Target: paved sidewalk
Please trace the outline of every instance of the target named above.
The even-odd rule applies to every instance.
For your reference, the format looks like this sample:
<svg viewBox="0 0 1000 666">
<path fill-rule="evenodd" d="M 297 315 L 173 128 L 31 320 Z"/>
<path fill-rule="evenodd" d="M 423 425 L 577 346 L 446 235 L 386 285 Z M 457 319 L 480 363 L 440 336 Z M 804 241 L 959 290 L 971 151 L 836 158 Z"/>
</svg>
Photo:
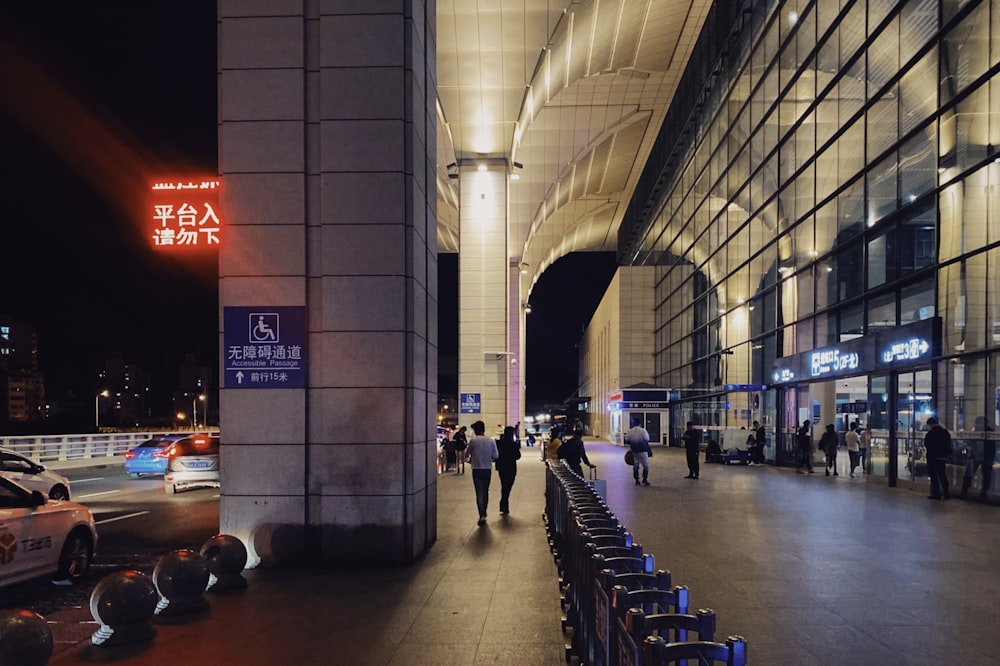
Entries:
<svg viewBox="0 0 1000 666">
<path fill-rule="evenodd" d="M 544 509 L 544 468 L 536 448 L 524 448 L 511 498 L 511 515 L 498 517 L 499 482 L 495 475 L 491 487 L 490 517 L 487 526 L 479 529 L 471 473 L 438 476 L 438 540 L 421 561 L 406 568 L 352 569 L 286 568 L 247 571 L 248 589 L 241 594 L 205 594 L 211 605 L 207 615 L 186 619 L 152 620 L 158 636 L 148 644 L 107 648 L 91 646 L 90 637 L 97 627 L 87 607 L 59 612 L 50 617 L 58 646 L 49 665 L 101 663 L 159 665 L 195 664 L 199 666 L 374 665 L 565 664 L 557 570 L 549 549 L 542 516 Z"/>
</svg>

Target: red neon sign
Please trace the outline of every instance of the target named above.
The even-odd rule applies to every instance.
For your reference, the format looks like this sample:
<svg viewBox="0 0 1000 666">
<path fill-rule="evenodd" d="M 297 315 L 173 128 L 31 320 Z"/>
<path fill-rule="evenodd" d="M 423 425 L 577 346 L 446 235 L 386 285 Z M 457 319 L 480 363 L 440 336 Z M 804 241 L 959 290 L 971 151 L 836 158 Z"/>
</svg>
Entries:
<svg viewBox="0 0 1000 666">
<path fill-rule="evenodd" d="M 187 250 L 217 249 L 220 243 L 221 220 L 219 214 L 218 193 L 221 188 L 221 181 L 217 179 L 174 179 L 156 181 L 151 184 L 150 194 L 145 214 L 152 227 L 151 240 L 156 249 L 183 248 Z"/>
</svg>

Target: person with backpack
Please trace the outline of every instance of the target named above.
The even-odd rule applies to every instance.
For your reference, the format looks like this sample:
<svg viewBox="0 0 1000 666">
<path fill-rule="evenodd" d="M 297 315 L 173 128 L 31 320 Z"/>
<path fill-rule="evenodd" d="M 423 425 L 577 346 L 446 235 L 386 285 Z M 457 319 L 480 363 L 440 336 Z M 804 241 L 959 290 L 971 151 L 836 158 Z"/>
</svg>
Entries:
<svg viewBox="0 0 1000 666">
<path fill-rule="evenodd" d="M 569 468 L 576 474 L 582 478 L 584 477 L 582 469 L 581 462 L 591 468 L 596 467 L 589 460 L 586 454 L 582 437 L 583 430 L 582 426 L 576 426 L 568 439 L 564 440 L 558 450 L 558 458 L 564 460 Z"/>
<path fill-rule="evenodd" d="M 650 437 L 648 431 L 639 423 L 639 419 L 633 418 L 631 422 L 632 427 L 625 435 L 625 442 L 629 445 L 633 458 L 633 473 L 635 485 L 640 485 L 639 470 L 641 465 L 642 471 L 642 486 L 649 486 L 648 478 L 649 468 L 649 457 L 653 456 L 649 443 Z"/>
</svg>

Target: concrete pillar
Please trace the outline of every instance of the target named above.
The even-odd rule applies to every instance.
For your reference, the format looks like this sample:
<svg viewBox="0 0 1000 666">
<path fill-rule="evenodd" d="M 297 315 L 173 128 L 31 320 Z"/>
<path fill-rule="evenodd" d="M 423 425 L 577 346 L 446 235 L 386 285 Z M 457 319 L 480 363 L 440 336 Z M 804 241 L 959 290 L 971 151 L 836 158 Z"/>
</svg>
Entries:
<svg viewBox="0 0 1000 666">
<path fill-rule="evenodd" d="M 521 316 L 510 309 L 519 297 L 518 273 L 511 268 L 507 253 L 507 166 L 504 160 L 463 160 L 460 170 L 459 332 L 459 394 L 479 394 L 480 413 L 462 413 L 461 399 L 459 421 L 464 426 L 481 419 L 486 425 L 486 434 L 493 435 L 497 425 L 514 425 L 521 417 L 508 413 L 513 381 L 519 381 L 519 341 L 512 338 L 510 325 Z"/>
<path fill-rule="evenodd" d="M 226 377 L 221 394 L 222 460 L 220 532 L 238 537 L 247 545 L 249 565 L 290 562 L 403 564 L 413 562 L 436 538 L 435 410 L 437 388 L 435 160 L 435 13 L 425 0 L 330 2 L 261 0 L 251 3 L 223 0 L 219 3 L 220 131 L 219 159 L 227 226 L 219 257 L 221 308 L 299 308 L 304 312 L 303 387 L 249 387 Z M 223 367 L 228 362 L 226 345 L 240 334 L 223 326 Z"/>
</svg>

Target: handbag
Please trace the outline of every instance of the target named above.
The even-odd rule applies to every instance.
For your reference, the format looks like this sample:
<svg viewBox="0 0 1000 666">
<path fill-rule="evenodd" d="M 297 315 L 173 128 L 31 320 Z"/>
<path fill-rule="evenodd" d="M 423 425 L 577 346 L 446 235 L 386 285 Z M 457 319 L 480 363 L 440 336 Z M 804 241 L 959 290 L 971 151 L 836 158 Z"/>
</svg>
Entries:
<svg viewBox="0 0 1000 666">
<path fill-rule="evenodd" d="M 632 466 L 634 463 L 634 456 L 632 450 L 627 450 L 624 456 L 625 464 Z"/>
</svg>

